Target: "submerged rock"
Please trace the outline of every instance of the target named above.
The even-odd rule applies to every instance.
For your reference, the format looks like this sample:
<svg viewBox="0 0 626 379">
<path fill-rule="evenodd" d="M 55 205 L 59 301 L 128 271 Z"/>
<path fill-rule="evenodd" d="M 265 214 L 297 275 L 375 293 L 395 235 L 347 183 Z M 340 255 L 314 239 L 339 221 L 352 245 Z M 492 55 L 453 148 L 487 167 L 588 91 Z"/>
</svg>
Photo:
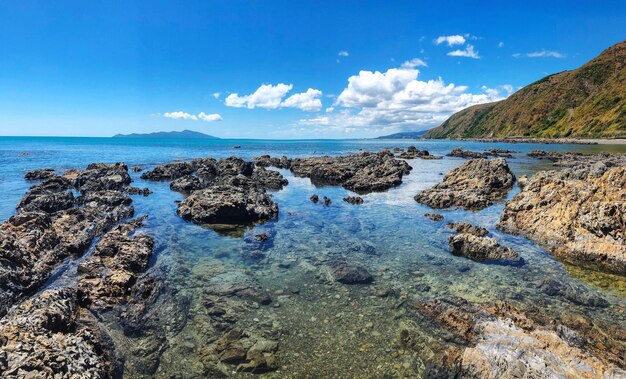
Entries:
<svg viewBox="0 0 626 379">
<path fill-rule="evenodd" d="M 505 159 L 501 158 L 496 158 L 489 160 L 481 158 L 467 161 L 462 165 L 452 170 L 445 175 L 442 181 L 430 189 L 424 190 L 415 196 L 415 200 L 436 209 L 440 209 L 457 206 L 470 210 L 480 210 L 492 204 L 494 200 L 502 199 L 512 187 L 516 177 L 510 170 Z"/>
<path fill-rule="evenodd" d="M 518 254 L 509 248 L 503 247 L 498 244 L 495 239 L 488 237 L 482 237 L 468 233 L 460 233 L 449 238 L 449 245 L 454 255 L 463 256 L 472 260 L 480 262 L 491 261 L 500 261 L 509 264 L 520 264 L 524 262 L 518 255 Z"/>
<path fill-rule="evenodd" d="M 261 221 L 265 221 L 278 217 L 278 207 L 267 193 L 254 189 L 248 189 L 232 186 L 214 186 L 194 192 L 178 205 L 178 214 L 185 220 L 200 224 L 246 224 Z"/>
<path fill-rule="evenodd" d="M 373 278 L 366 268 L 359 266 L 349 264 L 344 261 L 337 261 L 331 268 L 331 272 L 335 280 L 343 284 L 368 284 L 373 282 Z"/>
<path fill-rule="evenodd" d="M 565 261 L 595 269 L 626 276 L 626 187 L 626 166 L 607 169 L 599 178 L 589 171 L 589 167 L 576 170 L 554 171 L 542 172 L 535 174 L 521 192 L 508 202 L 500 218 L 498 228 L 506 232 L 523 235 L 547 247 L 552 254 Z"/>
</svg>

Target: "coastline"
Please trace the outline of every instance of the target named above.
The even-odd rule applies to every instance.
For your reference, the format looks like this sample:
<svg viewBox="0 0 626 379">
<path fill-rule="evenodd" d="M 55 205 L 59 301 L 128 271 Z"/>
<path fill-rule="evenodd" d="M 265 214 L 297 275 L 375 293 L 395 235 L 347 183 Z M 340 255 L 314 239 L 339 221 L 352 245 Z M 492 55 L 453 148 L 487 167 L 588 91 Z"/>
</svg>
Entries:
<svg viewBox="0 0 626 379">
<path fill-rule="evenodd" d="M 462 141 L 489 142 L 508 143 L 528 143 L 551 144 L 568 144 L 591 145 L 626 145 L 626 138 L 609 139 L 589 138 L 574 138 L 552 139 L 537 138 L 539 139 L 516 137 L 511 137 L 507 138 L 457 138 L 441 139 L 439 140 Z M 437 140 L 436 138 L 431 140 Z"/>
</svg>

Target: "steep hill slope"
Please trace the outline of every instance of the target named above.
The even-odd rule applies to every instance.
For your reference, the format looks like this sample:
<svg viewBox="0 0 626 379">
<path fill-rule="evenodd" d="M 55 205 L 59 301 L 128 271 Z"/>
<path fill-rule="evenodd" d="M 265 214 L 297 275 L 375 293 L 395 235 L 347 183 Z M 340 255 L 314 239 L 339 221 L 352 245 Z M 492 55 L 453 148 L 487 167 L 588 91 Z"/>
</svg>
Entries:
<svg viewBox="0 0 626 379">
<path fill-rule="evenodd" d="M 626 137 L 626 40 L 603 51 L 599 56 L 577 69 L 550 75 L 521 89 L 507 99 L 497 102 L 473 106 L 456 113 L 440 126 L 429 131 L 423 138 L 509 137 L 517 136 L 554 138 L 563 137 L 610 138 Z"/>
</svg>

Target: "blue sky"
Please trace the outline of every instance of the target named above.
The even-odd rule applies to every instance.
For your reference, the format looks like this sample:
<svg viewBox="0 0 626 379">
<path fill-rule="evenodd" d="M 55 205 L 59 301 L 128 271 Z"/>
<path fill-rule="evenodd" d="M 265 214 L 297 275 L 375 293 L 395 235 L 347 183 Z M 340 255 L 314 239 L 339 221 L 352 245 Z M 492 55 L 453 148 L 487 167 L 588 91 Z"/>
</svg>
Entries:
<svg viewBox="0 0 626 379">
<path fill-rule="evenodd" d="M 191 129 L 226 138 L 340 138 L 369 137 L 399 131 L 426 129 L 438 125 L 453 112 L 467 106 L 508 96 L 511 92 L 550 73 L 576 68 L 613 44 L 626 39 L 626 1 L 481 1 L 461 2 L 383 1 L 219 1 L 149 2 L 0 0 L 0 135 L 35 135 L 108 136 L 119 133 Z"/>
</svg>

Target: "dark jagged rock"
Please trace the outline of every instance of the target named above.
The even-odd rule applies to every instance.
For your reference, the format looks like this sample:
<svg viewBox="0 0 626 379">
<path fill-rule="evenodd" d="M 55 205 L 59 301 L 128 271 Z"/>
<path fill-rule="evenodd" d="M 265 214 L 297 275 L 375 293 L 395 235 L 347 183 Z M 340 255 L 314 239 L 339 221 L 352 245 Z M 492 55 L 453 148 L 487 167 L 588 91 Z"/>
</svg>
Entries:
<svg viewBox="0 0 626 379">
<path fill-rule="evenodd" d="M 314 194 L 310 196 L 310 200 L 314 203 L 318 203 L 319 202 L 319 198 L 317 194 Z"/>
<path fill-rule="evenodd" d="M 39 212 L 53 213 L 68 209 L 74 206 L 74 197 L 72 192 L 68 191 L 69 187 L 69 183 L 60 177 L 54 177 L 32 187 L 21 199 L 16 208 L 20 213 L 25 212 Z"/>
<path fill-rule="evenodd" d="M 626 165 L 626 154 L 597 153 L 589 154 L 577 152 L 565 152 L 551 151 L 535 150 L 526 154 L 530 157 L 542 160 L 547 160 L 553 162 L 556 167 L 566 167 L 576 169 L 580 169 L 591 166 L 597 163 L 601 163 L 608 168 Z"/>
<path fill-rule="evenodd" d="M 141 175 L 141 178 L 147 180 L 160 181 L 177 179 L 187 175 L 191 175 L 194 171 L 194 164 L 187 162 L 177 162 L 155 167 L 153 170 L 145 172 Z"/>
<path fill-rule="evenodd" d="M 467 158 L 471 159 L 476 158 L 486 158 L 487 154 L 483 152 L 476 152 L 472 151 L 464 150 L 460 147 L 457 147 L 452 150 L 447 156 L 454 157 Z"/>
<path fill-rule="evenodd" d="M 349 197 L 344 197 L 343 200 L 344 201 L 354 205 L 358 205 L 363 204 L 364 200 L 359 196 L 347 196 Z"/>
<path fill-rule="evenodd" d="M 256 167 L 253 172 L 252 177 L 253 182 L 259 187 L 274 190 L 280 190 L 289 183 L 278 171 L 268 170 L 262 167 Z"/>
<path fill-rule="evenodd" d="M 56 176 L 55 171 L 54 169 L 50 168 L 42 168 L 44 169 L 39 169 L 26 172 L 24 178 L 27 180 L 39 180 L 48 179 Z"/>
<path fill-rule="evenodd" d="M 443 221 L 444 220 L 444 216 L 439 214 L 433 213 L 426 213 L 423 215 L 432 221 L 437 222 Z"/>
<path fill-rule="evenodd" d="M 326 206 L 330 206 L 332 204 L 332 200 L 329 198 L 325 196 L 323 198 L 323 205 Z"/>
<path fill-rule="evenodd" d="M 129 186 L 132 180 L 129 175 L 127 165 L 123 163 L 108 164 L 100 163 L 92 163 L 83 171 L 79 173 L 74 184 L 77 189 L 82 192 L 104 190 L 121 190 Z"/>
<path fill-rule="evenodd" d="M 175 180 L 170 183 L 170 188 L 171 190 L 183 193 L 190 193 L 196 190 L 203 188 L 201 181 L 198 177 L 190 175 L 186 175 Z"/>
<path fill-rule="evenodd" d="M 499 261 L 503 263 L 514 265 L 523 264 L 523 260 L 518 256 L 518 254 L 509 248 L 503 247 L 498 244 L 495 239 L 488 237 L 482 237 L 468 233 L 461 233 L 449 237 L 449 245 L 454 255 L 462 256 L 478 262 L 493 261 Z"/>
<path fill-rule="evenodd" d="M 270 155 L 262 155 L 262 156 L 254 158 L 255 163 L 259 167 L 268 167 L 272 166 L 278 168 L 289 169 L 291 165 L 291 160 L 285 156 L 280 157 L 282 158 L 271 157 Z"/>
<path fill-rule="evenodd" d="M 401 152 L 397 157 L 404 159 L 414 159 L 418 158 L 423 159 L 442 159 L 442 156 L 434 156 L 430 154 L 427 150 L 420 150 L 413 146 L 409 146 L 406 151 L 399 150 L 394 152 Z"/>
<path fill-rule="evenodd" d="M 494 200 L 502 199 L 512 187 L 516 177 L 510 170 L 505 159 L 501 158 L 496 158 L 489 160 L 481 158 L 467 161 L 462 165 L 452 170 L 445 175 L 442 181 L 430 189 L 424 190 L 415 196 L 415 200 L 436 209 L 446 208 L 456 206 L 471 210 L 480 210 L 492 204 Z"/>
<path fill-rule="evenodd" d="M 626 224 L 624 216 L 626 212 L 626 166 L 611 168 L 604 166 L 600 172 L 596 172 L 598 162 L 575 170 L 539 172 L 533 176 L 523 190 L 507 203 L 497 227 L 505 232 L 523 235 L 547 247 L 551 253 L 559 258 L 574 264 L 626 276 Z"/>
<path fill-rule="evenodd" d="M 143 171 L 143 168 L 140 166 L 133 166 L 131 169 L 132 172 L 137 173 Z"/>
<path fill-rule="evenodd" d="M 464 222 L 463 223 L 454 222 L 446 224 L 451 229 L 455 230 L 459 233 L 468 233 L 479 237 L 483 237 L 489 234 L 488 230 L 484 228 L 479 226 L 471 225 L 470 223 Z"/>
<path fill-rule="evenodd" d="M 352 265 L 349 264 L 344 261 L 337 261 L 331 268 L 331 272 L 335 280 L 343 284 L 368 284 L 373 282 L 373 278 L 371 274 L 364 267 Z"/>
<path fill-rule="evenodd" d="M 179 204 L 178 213 L 183 219 L 200 224 L 246 224 L 261 221 L 265 221 L 278 217 L 278 206 L 272 201 L 270 196 L 265 193 L 255 189 L 248 189 L 232 186 L 215 186 L 196 191 Z"/>
<path fill-rule="evenodd" d="M 77 271 L 79 276 L 78 285 L 78 295 L 81 303 L 90 307 L 106 309 L 125 300 L 130 293 L 140 273 L 145 270 L 151 257 L 154 243 L 151 237 L 144 235 L 135 235 L 131 238 L 129 234 L 142 225 L 143 218 L 139 218 L 128 223 L 119 225 L 103 236 L 90 256 L 79 264 Z"/>
<path fill-rule="evenodd" d="M 327 157 L 301 158 L 293 159 L 291 163 L 291 170 L 296 175 L 310 178 L 313 183 L 339 185 L 359 193 L 364 193 L 374 191 L 382 191 L 402 183 L 402 176 L 410 172 L 411 168 L 405 161 L 394 159 L 392 153 L 383 151 L 378 153 L 366 153 L 337 157 Z"/>
<path fill-rule="evenodd" d="M 145 197 L 146 197 L 153 193 L 148 187 L 142 188 L 130 186 L 123 191 L 126 193 L 132 195 L 141 195 Z"/>
<path fill-rule="evenodd" d="M 47 290 L 31 299 L 26 300 L 5 317 L 0 324 L 0 373 L 7 378 L 45 377 L 56 378 L 84 377 L 93 378 L 112 378 L 116 371 L 112 342 L 97 326 L 95 321 L 87 314 L 81 315 L 76 304 L 76 294 L 74 290 L 66 288 L 52 290 Z"/>
</svg>

